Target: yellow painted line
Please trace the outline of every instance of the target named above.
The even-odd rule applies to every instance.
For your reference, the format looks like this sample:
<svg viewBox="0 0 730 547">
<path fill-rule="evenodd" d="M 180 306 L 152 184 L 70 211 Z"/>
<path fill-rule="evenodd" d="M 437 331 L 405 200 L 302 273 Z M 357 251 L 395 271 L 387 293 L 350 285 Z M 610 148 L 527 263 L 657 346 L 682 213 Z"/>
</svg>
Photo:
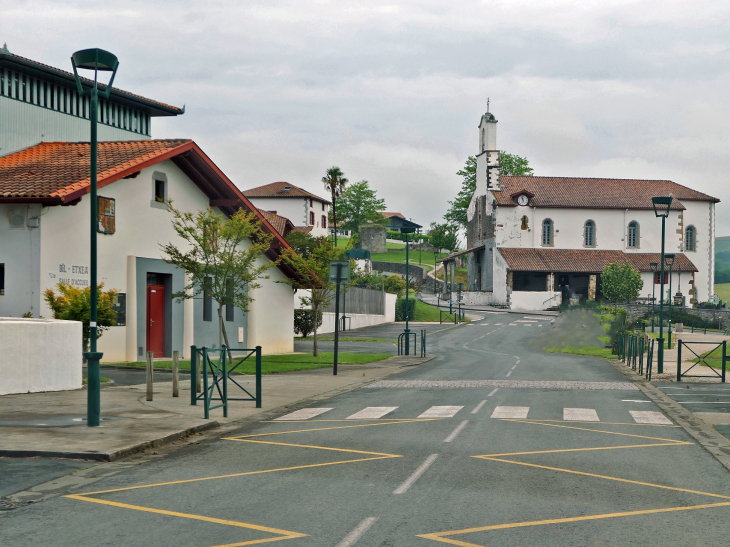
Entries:
<svg viewBox="0 0 730 547">
<path fill-rule="evenodd" d="M 444 536 L 459 535 L 486 531 L 510 529 L 524 527 L 569 523 L 603 519 L 683 511 L 713 508 L 717 507 L 730 506 L 730 502 L 718 503 L 642 510 L 573 517 L 509 523 L 478 527 L 419 535 L 417 537 L 428 539 L 465 547 L 485 547 L 478 544 L 448 539 Z"/>
<path fill-rule="evenodd" d="M 381 456 L 386 458 L 403 457 L 400 455 L 396 455 L 387 453 L 383 453 L 350 449 L 328 447 L 324 447 L 315 445 L 308 445 L 267 441 L 256 440 L 243 438 L 229 438 L 225 440 L 230 440 L 234 441 L 267 444 L 304 448 L 311 448 L 325 450 L 344 452 Z"/>
<path fill-rule="evenodd" d="M 511 453 L 489 454 L 473 456 L 472 457 L 479 458 L 527 455 L 557 453 L 569 452 L 592 451 L 637 448 L 650 447 L 667 446 L 688 445 L 694 445 L 690 442 L 669 442 L 665 443 L 641 444 L 631 445 L 600 447 L 577 448 L 569 449 L 561 449 L 538 451 L 516 452 Z"/>
<path fill-rule="evenodd" d="M 402 419 L 392 418 L 365 418 L 361 419 L 333 419 L 327 420 L 323 419 L 319 420 L 314 419 L 296 420 L 263 420 L 259 423 L 290 423 L 335 422 L 350 422 L 348 423 L 363 421 L 397 422 L 402 422 L 406 423 L 408 422 L 429 421 L 440 420 L 443 418 L 420 418 L 408 419 L 400 418 Z M 652 424 L 633 424 L 636 425 L 654 425 Z M 671 426 L 675 428 L 679 426 Z"/>
<path fill-rule="evenodd" d="M 286 539 L 306 537 L 306 534 L 253 524 L 198 515 L 158 509 L 104 500 L 86 497 L 89 495 L 68 495 L 64 497 L 116 507 L 170 516 L 202 521 L 211 523 L 250 529 L 279 535 L 283 537 L 254 540 L 218 547 L 231 547 L 234 545 L 249 545 Z"/>
<path fill-rule="evenodd" d="M 623 436 L 668 442 L 669 443 L 682 444 L 686 444 L 686 442 L 672 439 L 661 438 L 641 435 L 625 433 L 595 429 L 556 424 L 557 423 L 543 423 L 539 421 L 525 420 L 511 420 L 520 423 L 526 423 L 536 425 L 541 425 L 549 427 L 554 427 L 601 433 L 605 434 Z"/>
<path fill-rule="evenodd" d="M 488 460 L 514 464 L 543 469 L 603 479 L 663 489 L 726 499 L 730 499 L 730 496 L 723 495 L 706 492 L 661 485 L 640 481 L 602 475 L 585 472 L 562 468 L 546 466 L 542 465 L 515 461 L 485 456 L 474 456 L 474 457 Z"/>
<path fill-rule="evenodd" d="M 589 421 L 569 420 L 571 421 L 561 420 L 541 419 L 539 420 L 531 420 L 535 422 L 549 422 L 572 423 L 587 423 L 597 425 L 621 425 L 645 427 L 654 427 L 677 428 L 682 427 L 677 425 L 659 424 L 650 424 L 630 422 L 632 423 L 624 422 L 601 422 Z M 504 421 L 522 421 L 520 420 L 506 418 L 500 418 Z"/>
<path fill-rule="evenodd" d="M 383 426 L 404 423 L 408 423 L 428 421 L 433 421 L 433 419 L 423 419 L 419 420 L 413 419 L 408 420 L 394 421 L 386 421 L 378 423 L 356 424 L 345 426 L 338 426 L 319 428 L 312 428 L 300 430 L 292 430 L 277 432 L 266 433 L 222 438 L 225 440 L 238 440 L 256 437 L 265 436 L 279 435 L 293 433 L 298 433 L 316 431 L 322 431 L 339 429 L 364 427 Z M 279 424 L 283 422 L 275 422 Z"/>
</svg>

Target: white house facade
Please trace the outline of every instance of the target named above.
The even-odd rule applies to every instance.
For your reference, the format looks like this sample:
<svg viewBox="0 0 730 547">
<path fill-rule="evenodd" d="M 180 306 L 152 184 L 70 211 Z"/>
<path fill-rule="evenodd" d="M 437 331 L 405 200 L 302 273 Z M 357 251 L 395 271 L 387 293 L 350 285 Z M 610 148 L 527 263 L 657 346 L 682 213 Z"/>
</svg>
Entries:
<svg viewBox="0 0 730 547">
<path fill-rule="evenodd" d="M 672 195 L 674 199 L 666 223 L 665 252 L 677 255 L 670 273 L 667 267 L 664 299 L 671 296 L 681 299 L 685 305 L 708 301 L 714 293 L 715 205 L 718 199 L 670 181 L 563 177 L 500 176 L 496 135 L 497 121 L 493 114 L 485 113 L 479 126 L 479 153 L 477 157 L 476 190 L 468 210 L 467 250 L 457 254 L 468 255 L 468 300 L 478 303 L 507 305 L 521 309 L 543 309 L 556 306 L 568 297 L 578 300 L 601 299 L 601 271 L 610 263 L 628 261 L 641 273 L 644 285 L 640 296 L 659 298 L 659 274 L 652 271 L 652 263 L 659 263 L 661 250 L 661 219 L 655 217 L 651 197 Z"/>
<path fill-rule="evenodd" d="M 330 202 L 288 182 L 276 182 L 244 191 L 243 194 L 259 209 L 272 212 L 289 219 L 299 231 L 305 231 L 316 237 L 328 236 L 328 223 Z"/>
</svg>

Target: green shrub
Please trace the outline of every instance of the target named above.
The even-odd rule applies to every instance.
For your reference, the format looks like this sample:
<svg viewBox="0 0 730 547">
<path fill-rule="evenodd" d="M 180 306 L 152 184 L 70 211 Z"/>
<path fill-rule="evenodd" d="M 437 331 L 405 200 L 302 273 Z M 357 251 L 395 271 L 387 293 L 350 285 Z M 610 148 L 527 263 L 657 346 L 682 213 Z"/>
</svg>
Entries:
<svg viewBox="0 0 730 547">
<path fill-rule="evenodd" d="M 306 337 L 315 330 L 314 321 L 314 315 L 312 310 L 308 309 L 300 309 L 294 311 L 294 330 L 295 334 L 301 334 L 302 338 Z M 322 324 L 322 311 L 318 309 L 317 328 L 319 328 Z"/>
<path fill-rule="evenodd" d="M 394 274 L 387 277 L 384 283 L 385 291 L 392 294 L 398 294 L 404 291 L 406 287 L 406 283 L 404 279 L 398 275 Z"/>
<path fill-rule="evenodd" d="M 406 300 L 405 296 L 399 296 L 396 303 L 396 321 L 404 321 L 406 312 Z M 409 320 L 413 320 L 416 315 L 416 303 L 417 301 L 413 292 L 414 291 L 409 291 L 408 306 L 409 304 L 408 313 Z"/>
</svg>

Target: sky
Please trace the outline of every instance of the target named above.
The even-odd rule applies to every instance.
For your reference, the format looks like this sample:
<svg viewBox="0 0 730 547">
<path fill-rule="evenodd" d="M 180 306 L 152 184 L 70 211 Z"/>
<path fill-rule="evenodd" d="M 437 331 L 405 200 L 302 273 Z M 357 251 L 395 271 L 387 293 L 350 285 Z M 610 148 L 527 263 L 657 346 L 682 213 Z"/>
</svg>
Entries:
<svg viewBox="0 0 730 547">
<path fill-rule="evenodd" d="M 537 175 L 668 179 L 718 197 L 717 236 L 730 235 L 730 132 L 730 1 L 693 2 L 668 0 L 418 1 L 349 1 L 115 0 L 75 2 L 18 0 L 0 3 L 0 39 L 13 53 L 70 71 L 71 52 L 97 46 L 115 53 L 121 62 L 114 86 L 177 106 L 186 105 L 184 116 L 153 119 L 153 138 L 191 137 L 242 190 L 283 179 L 325 197 L 321 179 L 327 167 L 338 165 L 350 181 L 368 180 L 391 211 L 397 211 L 425 226 L 440 219 L 462 184 L 456 173 L 478 149 L 477 127 L 489 101 L 498 122 L 498 148 L 528 158 Z"/>
</svg>

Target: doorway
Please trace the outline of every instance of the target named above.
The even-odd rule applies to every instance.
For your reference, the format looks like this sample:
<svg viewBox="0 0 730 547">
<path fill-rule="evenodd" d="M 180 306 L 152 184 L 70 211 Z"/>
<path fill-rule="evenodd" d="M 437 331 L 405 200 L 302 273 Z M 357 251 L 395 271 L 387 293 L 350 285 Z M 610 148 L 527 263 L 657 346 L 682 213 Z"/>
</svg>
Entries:
<svg viewBox="0 0 730 547">
<path fill-rule="evenodd" d="M 165 310 L 166 302 L 164 285 L 147 285 L 147 351 L 153 352 L 153 357 L 165 357 Z"/>
</svg>

